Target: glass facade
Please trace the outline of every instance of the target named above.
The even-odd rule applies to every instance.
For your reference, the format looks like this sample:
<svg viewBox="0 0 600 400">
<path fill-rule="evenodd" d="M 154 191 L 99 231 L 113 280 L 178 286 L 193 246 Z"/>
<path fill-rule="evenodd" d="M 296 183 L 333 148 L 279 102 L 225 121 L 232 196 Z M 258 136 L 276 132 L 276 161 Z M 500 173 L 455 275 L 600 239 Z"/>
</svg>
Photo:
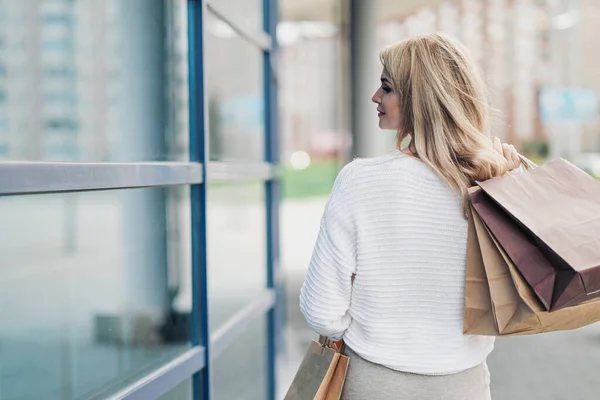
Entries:
<svg viewBox="0 0 600 400">
<path fill-rule="evenodd" d="M 273 172 L 277 160 L 276 89 L 270 62 L 277 14 L 274 0 L 228 2 L 215 0 L 0 0 L 0 313 L 0 400 L 71 399 L 275 399 L 276 294 L 278 182 Z"/>
<path fill-rule="evenodd" d="M 253 44 L 241 36 L 225 22 L 209 11 L 206 20 L 206 55 L 211 61 L 207 67 L 206 74 L 208 98 L 210 145 L 209 155 L 211 160 L 243 160 L 260 161 L 264 159 L 264 139 L 265 135 L 262 51 Z"/>
<path fill-rule="evenodd" d="M 191 264 L 189 257 L 181 257 L 190 247 L 190 225 L 180 218 L 190 209 L 189 190 L 183 186 L 170 189 L 159 188 L 5 197 L 0 197 L 0 212 L 2 267 L 0 271 L 0 319 L 5 322 L 0 329 L 2 340 L 2 366 L 0 377 L 3 398 L 63 398 L 63 393 L 68 393 L 68 398 L 82 398 L 107 386 L 127 384 L 168 359 L 189 349 L 190 339 L 188 331 L 172 337 L 177 329 L 169 315 L 175 312 L 188 312 L 192 293 L 179 290 L 190 280 Z"/>
<path fill-rule="evenodd" d="M 187 40 L 184 7 L 176 2 L 151 1 L 146 3 L 109 0 L 98 2 L 87 0 L 28 0 L 16 2 L 4 0 L 0 3 L 4 16 L 0 31 L 4 45 L 0 51 L 0 64 L 5 76 L 0 83 L 0 92 L 4 100 L 0 106 L 0 137 L 4 146 L 0 156 L 4 160 L 87 161 L 161 161 L 187 158 L 188 148 L 180 142 L 188 135 L 187 125 L 180 120 L 187 119 L 187 65 L 186 48 Z"/>
<path fill-rule="evenodd" d="M 255 320 L 249 325 L 243 339 L 235 342 L 230 347 L 217 357 L 214 363 L 214 398 L 220 400 L 238 399 L 243 400 L 262 400 L 268 398 L 267 382 L 264 378 L 264 373 L 267 365 L 266 318 L 262 317 Z"/>
<path fill-rule="evenodd" d="M 207 254 L 208 262 L 209 310 L 211 331 L 218 330 L 238 311 L 262 293 L 266 285 L 265 267 L 267 259 L 266 235 L 265 192 L 261 181 L 229 184 L 214 183 L 210 185 L 207 197 L 207 246 L 210 250 Z"/>
<path fill-rule="evenodd" d="M 159 398 L 159 400 L 193 400 L 193 383 L 191 378 L 186 380 L 174 388 L 170 391 Z"/>
</svg>

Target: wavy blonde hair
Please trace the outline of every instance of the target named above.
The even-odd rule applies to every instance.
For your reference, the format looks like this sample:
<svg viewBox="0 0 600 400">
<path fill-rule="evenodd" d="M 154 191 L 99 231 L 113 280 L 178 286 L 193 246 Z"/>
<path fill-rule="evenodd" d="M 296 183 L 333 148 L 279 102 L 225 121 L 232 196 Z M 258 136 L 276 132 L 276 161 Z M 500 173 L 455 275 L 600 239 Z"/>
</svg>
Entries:
<svg viewBox="0 0 600 400">
<path fill-rule="evenodd" d="M 449 185 L 463 193 L 464 215 L 468 215 L 467 189 L 476 182 L 502 175 L 508 171 L 508 161 L 494 149 L 489 137 L 490 111 L 485 85 L 467 49 L 458 42 L 439 34 L 430 34 L 409 39 L 389 46 L 380 53 L 381 62 L 392 79 L 394 88 L 400 95 L 401 119 L 397 139 L 398 149 L 406 137 L 411 136 L 410 148 L 420 159 L 432 168 L 447 181 Z"/>
</svg>

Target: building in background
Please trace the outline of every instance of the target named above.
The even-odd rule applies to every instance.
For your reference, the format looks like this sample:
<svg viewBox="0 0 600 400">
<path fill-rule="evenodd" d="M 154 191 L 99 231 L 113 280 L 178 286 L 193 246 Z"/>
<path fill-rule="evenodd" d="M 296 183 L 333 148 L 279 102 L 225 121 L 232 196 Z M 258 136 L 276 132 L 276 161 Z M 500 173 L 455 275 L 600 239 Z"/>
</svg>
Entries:
<svg viewBox="0 0 600 400">
<path fill-rule="evenodd" d="M 0 58 L 6 74 L 3 91 L 6 112 L 3 116 L 4 159 L 75 160 L 88 159 L 102 160 L 108 158 L 110 137 L 116 130 L 114 118 L 116 81 L 118 72 L 115 21 L 118 15 L 114 2 L 64 1 L 29 1 L 21 2 L 3 1 L 1 5 L 3 17 L 0 32 L 4 46 Z"/>
<path fill-rule="evenodd" d="M 19 1 L 1 0 L 0 55 L 0 157 L 12 160 L 55 160 L 118 161 L 122 133 L 119 124 L 119 104 L 122 87 L 123 52 L 121 29 L 123 15 L 118 0 L 37 0 Z M 169 1 L 167 24 L 165 30 L 167 47 L 166 68 L 169 128 L 168 145 L 171 159 L 187 158 L 188 106 L 186 1 Z"/>
<path fill-rule="evenodd" d="M 441 32 L 460 40 L 469 48 L 480 68 L 489 87 L 492 106 L 497 110 L 494 114 L 493 135 L 515 144 L 530 154 L 573 157 L 583 150 L 582 145 L 583 128 L 596 118 L 597 111 L 595 92 L 581 90 L 583 83 L 577 71 L 581 70 L 582 56 L 579 50 L 582 39 L 578 33 L 579 19 L 585 2 L 551 0 L 547 1 L 523 0 L 516 1 L 504 0 L 463 0 L 459 1 L 444 1 L 426 8 L 419 8 L 399 16 L 385 14 L 380 29 L 379 42 L 380 46 L 415 35 L 433 32 Z M 564 96 L 572 98 L 579 110 L 565 110 L 563 119 L 555 117 L 570 105 L 562 104 Z M 588 131 L 588 135 L 596 136 L 600 133 Z M 548 95 L 555 95 L 553 99 L 548 99 Z M 550 146 L 550 155 L 546 150 Z M 548 113 L 552 118 L 545 118 Z"/>
<path fill-rule="evenodd" d="M 379 68 L 376 58 L 377 50 L 390 43 L 419 34 L 442 32 L 460 40 L 469 48 L 480 68 L 490 89 L 490 99 L 494 108 L 492 129 L 494 135 L 515 144 L 530 156 L 573 158 L 583 151 L 597 150 L 600 134 L 597 115 L 598 77 L 589 66 L 595 63 L 592 47 L 599 6 L 592 0 L 498 0 L 394 1 L 380 0 L 373 3 L 358 1 L 314 1 L 301 5 L 283 1 L 284 17 L 279 27 L 283 71 L 282 92 L 283 133 L 286 161 L 298 150 L 317 155 L 335 143 L 340 149 L 341 159 L 347 160 L 354 155 L 369 155 L 380 154 L 393 146 L 393 133 L 377 136 L 376 117 L 370 116 L 369 93 L 375 89 L 375 70 Z M 349 23 L 350 12 L 358 18 Z M 363 54 L 361 43 L 371 52 Z M 338 110 L 330 109 L 333 104 L 338 104 Z M 351 69 L 355 69 L 359 75 L 354 76 Z"/>
</svg>

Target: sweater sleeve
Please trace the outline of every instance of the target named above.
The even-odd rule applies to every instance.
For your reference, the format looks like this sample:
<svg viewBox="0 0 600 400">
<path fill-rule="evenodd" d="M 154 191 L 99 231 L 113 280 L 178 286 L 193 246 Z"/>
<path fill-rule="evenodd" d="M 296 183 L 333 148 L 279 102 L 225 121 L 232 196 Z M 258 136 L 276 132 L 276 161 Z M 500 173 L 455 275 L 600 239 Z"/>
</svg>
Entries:
<svg viewBox="0 0 600 400">
<path fill-rule="evenodd" d="M 327 203 L 322 217 L 318 237 L 313 252 L 307 275 L 300 294 L 300 308 L 310 326 L 315 332 L 333 339 L 338 340 L 342 338 L 351 321 L 349 312 L 352 288 L 352 274 L 356 272 L 356 239 L 354 223 L 350 210 L 352 175 L 353 162 L 344 168 L 337 177 Z"/>
</svg>

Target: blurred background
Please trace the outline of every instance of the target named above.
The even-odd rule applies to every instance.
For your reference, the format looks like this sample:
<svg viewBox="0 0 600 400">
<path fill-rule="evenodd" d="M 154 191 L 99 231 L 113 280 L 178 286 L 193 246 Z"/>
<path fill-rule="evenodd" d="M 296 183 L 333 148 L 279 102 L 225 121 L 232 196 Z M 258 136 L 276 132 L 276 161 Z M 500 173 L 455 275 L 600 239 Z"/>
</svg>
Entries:
<svg viewBox="0 0 600 400">
<path fill-rule="evenodd" d="M 287 162 L 293 170 L 285 176 L 284 184 L 288 190 L 282 204 L 282 258 L 287 296 L 285 332 L 288 368 L 284 370 L 287 379 L 292 376 L 310 340 L 314 338 L 298 309 L 298 295 L 308 264 L 327 192 L 339 167 L 356 156 L 373 156 L 393 148 L 394 132 L 378 132 L 374 107 L 370 101 L 381 71 L 376 52 L 386 45 L 418 34 L 441 32 L 459 39 L 471 50 L 487 83 L 495 112 L 492 134 L 516 146 L 520 152 L 538 163 L 557 157 L 567 158 L 591 174 L 600 177 L 600 132 L 597 95 L 600 85 L 600 73 L 595 61 L 600 19 L 600 3 L 594 0 L 493 0 L 427 1 L 407 0 L 348 1 L 322 0 L 302 1 L 282 0 L 278 32 L 282 61 L 281 106 L 282 162 Z M 600 326 L 594 325 L 577 331 L 526 338 L 499 339 L 490 361 L 493 399 L 596 399 L 600 388 L 600 379 L 590 368 L 600 361 Z M 322 167 L 328 164 L 332 166 L 326 174 Z M 315 193 L 318 187 L 324 189 L 320 196 Z M 309 198 L 300 197 L 301 193 L 314 195 Z"/>
<path fill-rule="evenodd" d="M 566 158 L 600 178 L 600 127 L 598 119 L 600 3 L 596 0 L 278 0 L 279 18 L 276 30 L 278 50 L 272 58 L 280 102 L 270 111 L 278 116 L 280 165 L 279 238 L 280 318 L 276 377 L 278 397 L 283 397 L 310 340 L 314 338 L 298 309 L 298 296 L 311 255 L 325 201 L 338 171 L 355 157 L 377 156 L 393 149 L 395 133 L 378 130 L 375 107 L 370 101 L 382 73 L 377 51 L 388 44 L 422 33 L 441 32 L 463 41 L 472 52 L 488 84 L 495 113 L 492 132 L 538 163 L 557 156 Z M 102 398 L 153 370 L 190 348 L 189 333 L 178 331 L 173 317 L 189 314 L 192 307 L 190 187 L 161 188 L 0 197 L 0 400 Z M 0 0 L 0 161 L 142 162 L 190 161 L 188 4 L 186 0 Z M 263 0 L 208 0 L 204 30 L 204 62 L 208 157 L 214 172 L 227 163 L 255 163 L 265 159 L 265 111 L 263 55 L 243 33 L 263 30 Z M 217 332 L 266 287 L 267 241 L 265 194 L 261 180 L 217 181 L 207 183 L 207 239 L 208 287 L 211 331 Z M 598 399 L 600 379 L 594 368 L 600 361 L 600 326 L 593 325 L 578 331 L 499 340 L 490 361 L 494 399 Z M 264 315 L 248 325 L 246 333 L 213 362 L 214 399 L 268 399 L 265 375 L 267 336 Z M 191 379 L 171 391 L 163 399 L 191 399 Z"/>
</svg>

